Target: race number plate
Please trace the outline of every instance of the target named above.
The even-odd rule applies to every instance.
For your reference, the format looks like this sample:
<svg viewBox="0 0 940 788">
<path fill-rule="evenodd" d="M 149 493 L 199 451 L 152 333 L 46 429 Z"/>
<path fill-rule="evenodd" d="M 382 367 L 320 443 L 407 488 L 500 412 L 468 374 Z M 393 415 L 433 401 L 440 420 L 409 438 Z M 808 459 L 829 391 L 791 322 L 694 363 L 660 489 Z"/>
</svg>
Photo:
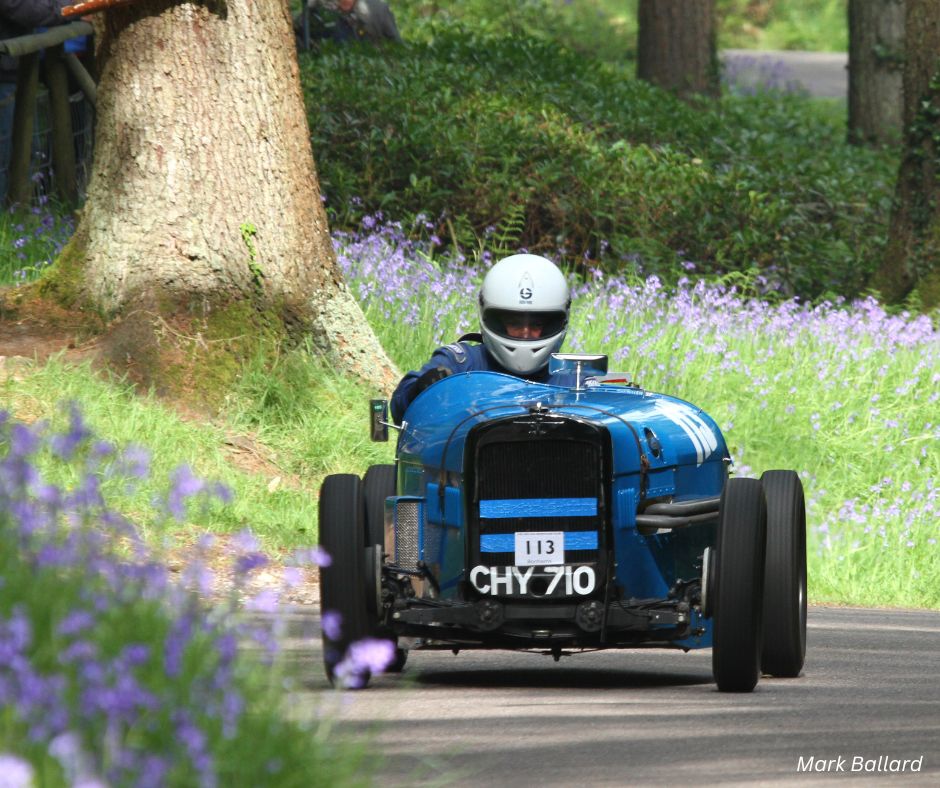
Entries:
<svg viewBox="0 0 940 788">
<path fill-rule="evenodd" d="M 515 532 L 515 565 L 520 566 L 537 566 L 560 565 L 564 564 L 564 532 Z"/>
<path fill-rule="evenodd" d="M 594 593 L 596 586 L 596 576 L 593 566 L 554 565 L 542 567 L 494 566 L 477 565 L 470 571 L 469 578 L 473 587 L 481 594 L 497 596 L 525 596 L 537 598 L 584 596 Z"/>
</svg>

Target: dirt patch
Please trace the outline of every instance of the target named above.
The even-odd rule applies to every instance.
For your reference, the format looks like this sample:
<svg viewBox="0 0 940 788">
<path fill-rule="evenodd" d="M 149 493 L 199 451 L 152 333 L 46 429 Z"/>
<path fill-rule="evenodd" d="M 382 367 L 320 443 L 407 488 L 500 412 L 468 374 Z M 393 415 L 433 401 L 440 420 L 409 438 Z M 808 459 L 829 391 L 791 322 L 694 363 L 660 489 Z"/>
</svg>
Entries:
<svg viewBox="0 0 940 788">
<path fill-rule="evenodd" d="M 62 354 L 66 360 L 76 363 L 89 359 L 94 360 L 98 357 L 98 337 L 95 330 L 98 321 L 81 312 L 71 312 L 48 302 L 18 291 L 8 289 L 0 291 L 0 356 L 32 359 L 40 363 L 57 354 Z"/>
<path fill-rule="evenodd" d="M 311 566 L 298 566 L 285 571 L 289 565 L 289 556 L 263 553 L 267 562 L 244 575 L 238 571 L 238 558 L 247 555 L 237 536 L 213 534 L 194 530 L 177 535 L 175 546 L 168 551 L 165 560 L 172 576 L 182 580 L 188 566 L 196 561 L 210 572 L 206 598 L 215 603 L 234 601 L 241 606 L 257 598 L 262 591 L 276 591 L 280 603 L 295 606 L 319 605 L 318 568 Z M 210 544 L 201 550 L 198 543 L 208 535 Z"/>
</svg>

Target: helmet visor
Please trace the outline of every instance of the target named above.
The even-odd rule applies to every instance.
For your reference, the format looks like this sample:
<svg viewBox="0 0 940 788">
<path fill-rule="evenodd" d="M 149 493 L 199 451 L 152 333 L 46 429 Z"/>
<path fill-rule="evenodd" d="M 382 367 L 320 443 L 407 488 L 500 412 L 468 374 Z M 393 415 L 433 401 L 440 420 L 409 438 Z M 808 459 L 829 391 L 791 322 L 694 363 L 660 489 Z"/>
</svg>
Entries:
<svg viewBox="0 0 940 788">
<path fill-rule="evenodd" d="M 484 310 L 483 321 L 487 329 L 500 337 L 516 340 L 537 340 L 554 336 L 564 330 L 568 318 L 564 311 L 518 311 L 492 308 Z"/>
</svg>

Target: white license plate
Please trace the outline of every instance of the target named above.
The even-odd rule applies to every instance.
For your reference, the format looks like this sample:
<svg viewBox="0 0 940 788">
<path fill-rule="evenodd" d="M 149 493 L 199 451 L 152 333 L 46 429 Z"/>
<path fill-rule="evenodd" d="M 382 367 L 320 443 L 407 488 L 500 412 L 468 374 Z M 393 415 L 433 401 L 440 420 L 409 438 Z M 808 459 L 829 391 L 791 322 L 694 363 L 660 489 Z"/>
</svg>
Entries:
<svg viewBox="0 0 940 788">
<path fill-rule="evenodd" d="M 515 532 L 515 566 L 536 566 L 559 565 L 564 564 L 564 532 Z"/>
</svg>

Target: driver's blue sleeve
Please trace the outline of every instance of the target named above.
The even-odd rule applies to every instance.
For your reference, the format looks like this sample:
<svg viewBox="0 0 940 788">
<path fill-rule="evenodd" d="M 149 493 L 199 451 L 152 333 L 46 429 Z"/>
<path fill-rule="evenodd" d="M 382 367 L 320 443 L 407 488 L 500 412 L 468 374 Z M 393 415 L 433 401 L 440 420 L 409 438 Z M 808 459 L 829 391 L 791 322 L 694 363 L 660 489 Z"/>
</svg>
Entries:
<svg viewBox="0 0 940 788">
<path fill-rule="evenodd" d="M 453 373 L 470 371 L 479 368 L 476 349 L 463 343 L 457 343 L 453 345 L 441 347 L 434 351 L 429 361 L 417 371 L 410 371 L 404 376 L 392 396 L 391 403 L 391 413 L 393 421 L 401 425 L 405 411 L 417 394 L 414 389 L 419 378 L 428 371 L 440 367 L 446 368 Z"/>
</svg>

